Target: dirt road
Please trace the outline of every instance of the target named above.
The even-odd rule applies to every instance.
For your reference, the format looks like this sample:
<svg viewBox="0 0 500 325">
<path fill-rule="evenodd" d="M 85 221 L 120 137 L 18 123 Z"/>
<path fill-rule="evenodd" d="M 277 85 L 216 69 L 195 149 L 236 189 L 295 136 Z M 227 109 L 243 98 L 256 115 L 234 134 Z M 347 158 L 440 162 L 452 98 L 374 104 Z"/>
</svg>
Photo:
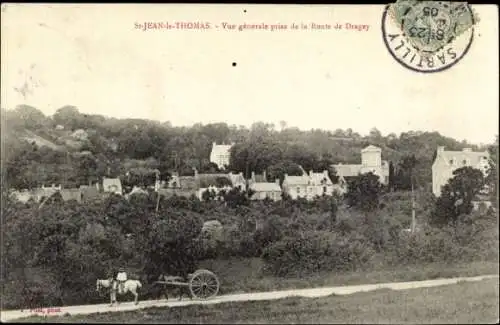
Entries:
<svg viewBox="0 0 500 325">
<path fill-rule="evenodd" d="M 318 297 L 327 296 L 332 294 L 341 295 L 345 295 L 360 292 L 364 292 L 387 288 L 395 290 L 403 290 L 415 288 L 432 287 L 457 283 L 463 281 L 478 281 L 491 278 L 498 278 L 500 275 L 485 275 L 475 277 L 428 280 L 424 281 L 402 282 L 385 283 L 362 285 L 331 287 L 327 287 L 308 289 L 299 289 L 279 291 L 247 293 L 241 294 L 235 294 L 220 296 L 210 300 L 204 301 L 187 299 L 182 301 L 172 300 L 167 302 L 164 300 L 156 300 L 140 301 L 138 305 L 134 305 L 133 302 L 127 302 L 112 307 L 108 304 L 87 305 L 60 307 L 49 307 L 36 310 L 21 310 L 1 311 L 1 317 L 2 322 L 30 316 L 35 314 L 40 315 L 52 316 L 68 314 L 72 315 L 135 310 L 150 307 L 176 307 L 197 304 L 214 304 L 226 302 L 269 300 L 280 299 L 293 296 L 308 297 Z"/>
</svg>

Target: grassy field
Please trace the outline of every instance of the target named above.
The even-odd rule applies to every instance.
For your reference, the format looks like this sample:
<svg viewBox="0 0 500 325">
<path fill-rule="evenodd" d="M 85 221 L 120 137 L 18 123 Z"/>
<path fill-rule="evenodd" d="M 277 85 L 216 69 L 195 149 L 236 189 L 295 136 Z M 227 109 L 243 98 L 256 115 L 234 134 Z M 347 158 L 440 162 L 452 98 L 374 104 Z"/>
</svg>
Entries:
<svg viewBox="0 0 500 325">
<path fill-rule="evenodd" d="M 310 276 L 298 278 L 278 278 L 270 276 L 263 276 L 260 271 L 263 262 L 258 258 L 227 259 L 226 260 L 204 261 L 200 268 L 206 268 L 215 272 L 221 281 L 221 287 L 220 294 L 237 293 L 291 289 L 297 289 L 327 286 L 337 286 L 406 281 L 415 281 L 440 278 L 464 277 L 499 273 L 499 264 L 494 262 L 476 262 L 457 265 L 448 265 L 440 263 L 414 266 L 400 266 L 393 268 L 385 268 L 377 270 L 340 273 L 334 272 L 325 272 Z"/>
<path fill-rule="evenodd" d="M 400 291 L 382 290 L 345 296 L 332 296 L 324 298 L 292 298 L 280 300 L 237 303 L 228 303 L 212 305 L 198 305 L 176 308 L 150 308 L 136 311 L 75 316 L 67 316 L 46 318 L 40 317 L 25 318 L 21 321 L 38 322 L 51 321 L 55 322 L 100 323 L 242 323 L 396 323 L 434 323 L 441 324 L 450 323 L 477 324 L 495 323 L 499 316 L 499 279 L 492 279 L 479 282 L 465 282 L 447 286 Z"/>
</svg>

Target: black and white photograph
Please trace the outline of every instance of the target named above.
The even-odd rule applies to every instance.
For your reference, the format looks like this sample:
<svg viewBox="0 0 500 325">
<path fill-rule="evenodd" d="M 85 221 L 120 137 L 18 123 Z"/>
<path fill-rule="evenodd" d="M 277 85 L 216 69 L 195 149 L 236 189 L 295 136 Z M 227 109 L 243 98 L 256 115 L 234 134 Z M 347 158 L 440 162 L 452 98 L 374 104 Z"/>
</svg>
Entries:
<svg viewBox="0 0 500 325">
<path fill-rule="evenodd" d="M 463 2 L 394 0 L 385 4 L 193 4 L 1 3 L 1 322 L 41 323 L 254 324 L 494 324 L 499 322 L 499 223 L 498 200 L 499 59 L 498 6 Z"/>
</svg>

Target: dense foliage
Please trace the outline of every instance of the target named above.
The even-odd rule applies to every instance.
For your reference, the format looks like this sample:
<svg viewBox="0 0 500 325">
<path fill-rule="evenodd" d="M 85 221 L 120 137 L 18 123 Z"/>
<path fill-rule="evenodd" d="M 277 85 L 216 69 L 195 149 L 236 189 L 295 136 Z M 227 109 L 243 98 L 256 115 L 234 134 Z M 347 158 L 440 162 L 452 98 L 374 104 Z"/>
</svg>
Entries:
<svg viewBox="0 0 500 325">
<path fill-rule="evenodd" d="M 104 176 L 113 177 L 120 176 L 125 181 L 140 184 L 150 184 L 154 179 L 153 172 L 159 170 L 162 178 L 167 178 L 173 169 L 183 174 L 192 174 L 194 166 L 201 172 L 215 172 L 218 168 L 209 159 L 212 143 L 234 143 L 229 169 L 247 175 L 252 171 L 259 173 L 266 170 L 269 180 L 282 179 L 284 174 L 296 175 L 301 173 L 300 164 L 307 172 L 311 169 L 318 171 L 329 170 L 331 178 L 335 180 L 335 171 L 328 167 L 333 163 L 360 163 L 360 150 L 371 143 L 382 148 L 382 158 L 391 162 L 391 186 L 395 189 L 408 190 L 412 176 L 416 186 L 427 187 L 431 180 L 431 166 L 437 145 L 444 145 L 450 150 L 460 150 L 465 147 L 479 148 L 464 141 L 460 142 L 443 136 L 436 132 L 406 132 L 399 135 L 391 134 L 384 136 L 375 129 L 364 137 L 350 129 L 331 131 L 316 130 L 302 131 L 283 122 L 279 131 L 273 124 L 255 123 L 249 128 L 221 123 L 203 125 L 198 123 L 190 127 L 174 127 L 167 123 L 138 119 L 122 119 L 108 118 L 100 115 L 82 114 L 73 106 L 62 107 L 52 116 L 46 116 L 38 109 L 22 104 L 13 110 L 2 110 L 2 137 L 4 144 L 2 152 L 5 162 L 6 180 L 11 188 L 25 188 L 43 184 L 62 183 L 66 188 L 97 181 Z"/>
<path fill-rule="evenodd" d="M 320 197 L 314 201 L 297 200 L 241 202 L 237 197 L 234 202 L 202 201 L 182 197 L 160 198 L 159 213 L 155 213 L 156 194 L 134 194 L 127 200 L 120 196 L 112 196 L 86 204 L 79 204 L 73 201 L 52 200 L 40 208 L 38 204 L 13 202 L 6 195 L 2 197 L 3 251 L 2 275 L 6 308 L 52 305 L 80 304 L 105 301 L 106 296 L 95 292 L 95 279 L 111 276 L 118 267 L 125 267 L 131 277 L 141 279 L 146 286 L 140 297 L 147 298 L 156 293 L 152 282 L 162 273 L 182 275 L 195 270 L 203 259 L 224 259 L 230 257 L 262 257 L 265 267 L 262 271 L 273 276 L 300 276 L 323 271 L 350 271 L 387 265 L 418 264 L 439 260 L 445 262 L 468 261 L 478 259 L 495 260 L 498 256 L 498 239 L 497 218 L 493 210 L 484 209 L 463 217 L 451 226 L 436 228 L 426 225 L 434 207 L 426 193 L 417 193 L 417 211 L 422 230 L 414 235 L 403 232 L 409 226 L 410 196 L 404 192 L 380 192 L 378 207 L 366 212 L 362 205 L 349 207 L 338 197 Z M 203 232 L 203 222 L 208 222 Z"/>
</svg>

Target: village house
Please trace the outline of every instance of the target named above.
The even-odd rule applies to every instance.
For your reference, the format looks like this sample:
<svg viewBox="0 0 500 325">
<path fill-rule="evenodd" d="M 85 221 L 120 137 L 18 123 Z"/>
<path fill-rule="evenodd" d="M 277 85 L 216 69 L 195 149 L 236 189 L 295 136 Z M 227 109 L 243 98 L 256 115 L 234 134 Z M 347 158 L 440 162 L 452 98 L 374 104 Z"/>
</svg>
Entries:
<svg viewBox="0 0 500 325">
<path fill-rule="evenodd" d="M 178 172 L 173 172 L 169 180 L 163 183 L 159 190 L 160 195 L 164 195 L 165 197 L 180 196 L 187 197 L 196 196 L 198 188 L 197 179 L 198 174 L 197 169 L 193 168 L 194 172 L 194 176 L 179 176 Z"/>
<path fill-rule="evenodd" d="M 30 190 L 25 189 L 20 191 L 13 191 L 12 194 L 15 199 L 21 202 L 25 203 L 31 200 L 36 202 L 40 202 L 53 196 L 54 194 L 59 193 L 64 201 L 76 200 L 78 202 L 82 202 L 83 198 L 82 192 L 78 189 L 75 188 L 65 189 L 60 185 L 56 186 L 53 184 L 49 187 L 42 186 L 41 188 L 37 188 Z"/>
<path fill-rule="evenodd" d="M 42 200 L 42 199 L 51 197 L 53 195 L 57 192 L 58 192 L 62 189 L 62 185 L 55 186 L 57 185 L 53 184 L 49 187 L 45 187 L 43 184 L 41 188 L 37 188 L 32 191 L 31 191 L 33 199 L 37 202 L 43 201 Z"/>
<path fill-rule="evenodd" d="M 139 194 L 148 195 L 148 191 L 141 188 L 137 186 L 134 186 L 132 190 L 127 194 L 125 196 L 126 199 L 131 199 L 129 198 L 133 195 Z"/>
<path fill-rule="evenodd" d="M 101 195 L 99 191 L 99 184 L 97 183 L 94 185 L 80 185 L 79 189 L 82 195 L 82 200 L 85 201 L 93 200 L 93 199 L 98 197 Z"/>
<path fill-rule="evenodd" d="M 370 145 L 361 150 L 361 164 L 342 164 L 342 163 L 331 165 L 335 170 L 338 177 L 338 182 L 344 192 L 347 190 L 347 180 L 351 177 L 356 177 L 362 174 L 371 172 L 379 177 L 380 183 L 386 185 L 389 183 L 389 163 L 381 158 L 382 149 L 373 145 Z"/>
<path fill-rule="evenodd" d="M 279 183 L 279 179 L 276 179 L 275 182 L 267 182 L 266 172 L 264 171 L 262 175 L 256 175 L 254 171 L 251 173 L 251 177 L 248 183 L 249 185 L 249 189 L 254 192 L 251 197 L 252 200 L 260 200 L 269 199 L 275 201 L 281 200 L 282 196 L 282 191 Z"/>
<path fill-rule="evenodd" d="M 29 200 L 33 198 L 34 199 L 33 191 L 30 191 L 26 189 L 21 189 L 23 190 L 10 190 L 9 194 L 13 199 L 21 202 L 24 203 L 28 202 Z"/>
<path fill-rule="evenodd" d="M 60 193 L 63 200 L 66 201 L 74 200 L 78 202 L 78 203 L 82 202 L 83 198 L 83 195 L 80 189 L 76 188 L 72 188 L 68 189 L 62 189 L 58 192 Z"/>
<path fill-rule="evenodd" d="M 219 169 L 223 169 L 230 164 L 230 150 L 233 145 L 234 144 L 228 145 L 222 144 L 217 146 L 216 142 L 213 142 L 212 149 L 210 155 L 210 162 L 215 163 L 218 167 Z"/>
<path fill-rule="evenodd" d="M 489 167 L 489 154 L 487 151 L 475 152 L 469 148 L 465 148 L 461 151 L 448 151 L 442 146 L 437 147 L 436 155 L 432 167 L 432 189 L 435 196 L 440 197 L 442 186 L 446 184 L 449 179 L 453 177 L 453 173 L 456 169 L 469 166 L 481 170 L 486 177 Z"/>
<path fill-rule="evenodd" d="M 246 190 L 246 181 L 242 173 L 235 174 L 233 173 L 225 173 L 203 174 L 198 173 L 197 169 L 193 168 L 194 172 L 194 176 L 181 176 L 175 171 L 170 178 L 159 191 L 161 195 L 168 197 L 175 195 L 187 197 L 194 195 L 201 200 L 205 191 L 210 191 L 217 195 L 223 191 L 227 192 L 234 188 L 238 188 L 241 190 Z"/>
<path fill-rule="evenodd" d="M 311 170 L 308 175 L 304 170 L 302 176 L 290 176 L 286 173 L 282 186 L 283 192 L 289 195 L 292 199 L 303 198 L 308 200 L 312 200 L 316 197 L 324 195 L 331 196 L 335 192 L 336 188 L 332 182 L 326 169 L 320 173 L 315 173 Z"/>
<path fill-rule="evenodd" d="M 123 195 L 123 191 L 121 182 L 119 178 L 103 178 L 102 185 L 103 192 L 108 193 L 114 193 L 119 195 Z"/>
<path fill-rule="evenodd" d="M 217 195 L 221 194 L 222 192 L 226 192 L 226 193 L 234 188 L 238 188 L 241 192 L 242 191 L 246 190 L 246 180 L 241 172 L 237 174 L 230 173 L 226 174 L 197 174 L 198 189 L 197 193 L 197 197 L 201 200 L 203 197 L 203 193 L 207 191 L 207 190 Z"/>
</svg>

